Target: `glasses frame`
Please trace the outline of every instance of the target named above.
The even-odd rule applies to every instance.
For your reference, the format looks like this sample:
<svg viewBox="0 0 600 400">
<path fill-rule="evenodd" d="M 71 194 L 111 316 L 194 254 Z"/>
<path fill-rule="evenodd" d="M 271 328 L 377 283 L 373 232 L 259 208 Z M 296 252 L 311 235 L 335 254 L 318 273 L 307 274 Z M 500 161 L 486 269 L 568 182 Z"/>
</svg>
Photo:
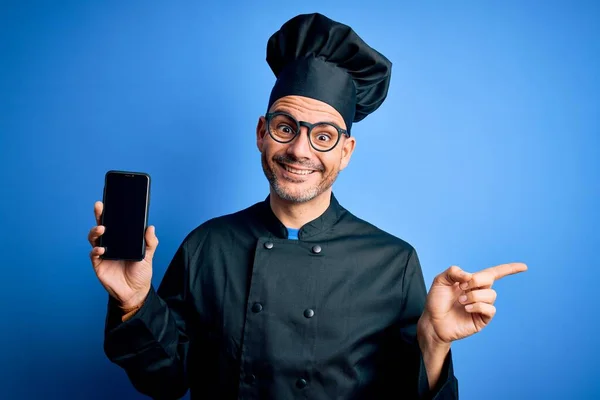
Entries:
<svg viewBox="0 0 600 400">
<path fill-rule="evenodd" d="M 342 135 L 346 135 L 349 139 L 350 133 L 346 130 L 332 123 L 328 122 L 319 122 L 314 124 L 304 121 L 299 121 L 294 117 L 288 113 L 279 111 L 279 112 L 267 113 L 265 116 L 266 120 L 266 129 L 272 139 L 279 143 L 285 144 L 290 143 L 300 134 L 302 126 L 307 127 L 307 134 L 309 143 L 314 150 L 320 152 L 328 152 L 334 149 L 338 144 Z M 311 139 L 310 134 L 313 128 L 316 126 L 325 124 L 331 126 L 338 131 L 338 136 L 336 141 L 331 148 L 324 150 L 316 148 Z M 284 141 L 275 137 L 271 132 L 270 125 L 271 120 L 278 115 L 286 116 L 295 122 L 298 128 L 295 132 L 291 139 Z"/>
</svg>

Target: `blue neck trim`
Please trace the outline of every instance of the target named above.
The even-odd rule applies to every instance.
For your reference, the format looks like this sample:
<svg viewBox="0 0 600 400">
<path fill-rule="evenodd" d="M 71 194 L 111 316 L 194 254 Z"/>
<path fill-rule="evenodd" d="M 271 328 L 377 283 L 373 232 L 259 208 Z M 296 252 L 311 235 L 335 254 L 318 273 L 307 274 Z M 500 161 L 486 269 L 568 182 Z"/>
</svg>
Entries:
<svg viewBox="0 0 600 400">
<path fill-rule="evenodd" d="M 299 229 L 297 229 L 287 228 L 288 232 L 288 239 L 293 240 L 298 240 L 298 235 Z"/>
</svg>

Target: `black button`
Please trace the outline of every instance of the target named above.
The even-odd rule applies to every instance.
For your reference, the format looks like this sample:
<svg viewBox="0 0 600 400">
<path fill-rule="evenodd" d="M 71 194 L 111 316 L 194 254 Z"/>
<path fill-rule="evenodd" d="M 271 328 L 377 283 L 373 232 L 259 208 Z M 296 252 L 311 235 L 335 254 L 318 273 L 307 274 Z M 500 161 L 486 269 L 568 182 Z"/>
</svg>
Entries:
<svg viewBox="0 0 600 400">
<path fill-rule="evenodd" d="M 314 315 L 314 310 L 313 310 L 309 308 L 304 311 L 304 316 L 307 318 L 312 318 Z"/>
<path fill-rule="evenodd" d="M 273 244 L 272 242 L 265 242 L 264 245 L 265 248 L 268 249 L 272 249 L 274 245 Z"/>
<path fill-rule="evenodd" d="M 312 247 L 312 249 L 313 253 L 317 254 L 321 252 L 321 250 L 322 250 L 320 245 L 316 245 Z"/>
<path fill-rule="evenodd" d="M 250 384 L 250 385 L 254 383 L 256 379 L 255 375 L 251 374 L 247 374 L 244 379 L 245 383 Z"/>
<path fill-rule="evenodd" d="M 306 387 L 307 385 L 307 381 L 305 379 L 301 378 L 296 381 L 296 384 L 297 388 L 302 389 Z"/>
<path fill-rule="evenodd" d="M 263 307 L 261 303 L 255 302 L 252 307 L 252 311 L 255 313 L 262 311 Z"/>
</svg>

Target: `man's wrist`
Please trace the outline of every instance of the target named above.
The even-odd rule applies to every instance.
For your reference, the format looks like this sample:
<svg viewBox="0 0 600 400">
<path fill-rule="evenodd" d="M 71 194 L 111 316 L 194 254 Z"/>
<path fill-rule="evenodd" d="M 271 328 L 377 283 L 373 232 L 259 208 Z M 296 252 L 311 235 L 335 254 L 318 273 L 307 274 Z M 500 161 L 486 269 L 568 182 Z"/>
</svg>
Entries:
<svg viewBox="0 0 600 400">
<path fill-rule="evenodd" d="M 429 383 L 429 389 L 431 390 L 438 384 L 445 360 L 450 350 L 451 343 L 441 340 L 436 333 L 433 325 L 427 314 L 424 314 L 419 320 L 417 326 L 417 339 L 422 355 Z"/>
<path fill-rule="evenodd" d="M 417 325 L 417 337 L 420 349 L 438 353 L 441 352 L 446 352 L 450 349 L 451 343 L 440 339 L 436 332 L 428 314 L 424 313 L 420 318 Z"/>
<path fill-rule="evenodd" d="M 119 308 L 126 314 L 134 310 L 141 308 L 148 296 L 150 288 L 142 291 L 128 299 L 126 302 L 119 303 Z"/>
</svg>

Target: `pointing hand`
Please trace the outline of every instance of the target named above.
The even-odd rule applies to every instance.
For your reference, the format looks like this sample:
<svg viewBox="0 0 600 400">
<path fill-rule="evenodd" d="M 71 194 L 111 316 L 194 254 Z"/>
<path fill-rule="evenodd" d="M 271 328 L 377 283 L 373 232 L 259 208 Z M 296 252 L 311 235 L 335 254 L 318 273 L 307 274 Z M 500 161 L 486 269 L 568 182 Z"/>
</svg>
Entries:
<svg viewBox="0 0 600 400">
<path fill-rule="evenodd" d="M 428 332 L 436 342 L 449 344 L 453 341 L 462 339 L 480 331 L 489 324 L 496 312 L 494 304 L 498 293 L 491 288 L 494 282 L 508 275 L 516 274 L 527 270 L 527 266 L 522 263 L 508 263 L 485 269 L 475 273 L 469 273 L 456 266 L 451 267 L 436 277 L 428 294 L 422 319 L 427 322 L 423 324 L 428 327 Z"/>
</svg>

